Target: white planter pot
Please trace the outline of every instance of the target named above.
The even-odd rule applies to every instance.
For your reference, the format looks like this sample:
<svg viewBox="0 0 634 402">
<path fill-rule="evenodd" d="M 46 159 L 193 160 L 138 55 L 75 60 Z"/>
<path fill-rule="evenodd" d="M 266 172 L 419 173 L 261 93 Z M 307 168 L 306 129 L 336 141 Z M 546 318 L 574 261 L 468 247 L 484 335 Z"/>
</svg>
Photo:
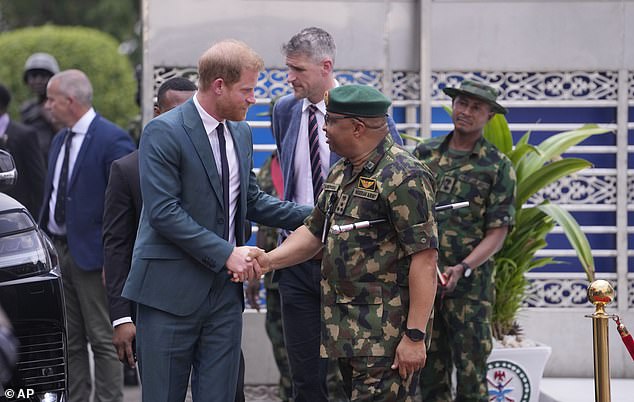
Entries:
<svg viewBox="0 0 634 402">
<path fill-rule="evenodd" d="M 512 348 L 502 348 L 494 347 L 487 363 L 487 380 L 489 388 L 489 400 L 493 402 L 506 402 L 510 401 L 523 402 L 538 402 L 540 393 L 540 383 L 546 363 L 551 353 L 551 347 L 543 346 Z"/>
</svg>

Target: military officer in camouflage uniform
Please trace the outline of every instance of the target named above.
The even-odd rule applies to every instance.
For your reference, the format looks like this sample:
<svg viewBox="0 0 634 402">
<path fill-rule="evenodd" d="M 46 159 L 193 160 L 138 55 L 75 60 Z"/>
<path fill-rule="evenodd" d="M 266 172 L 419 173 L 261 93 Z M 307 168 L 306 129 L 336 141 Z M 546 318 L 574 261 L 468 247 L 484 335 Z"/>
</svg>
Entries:
<svg viewBox="0 0 634 402">
<path fill-rule="evenodd" d="M 426 359 L 425 328 L 431 313 L 436 286 L 437 233 L 433 210 L 435 189 L 431 172 L 408 152 L 396 145 L 388 133 L 386 114 L 391 102 L 377 90 L 364 85 L 348 85 L 329 90 L 326 95 L 325 129 L 330 149 L 344 158 L 333 166 L 311 216 L 275 251 L 257 256 L 263 270 L 287 267 L 308 259 L 323 249 L 321 291 L 322 317 L 321 356 L 338 359 L 344 379 L 344 386 L 352 401 L 411 401 L 416 391 L 418 374 Z M 369 227 L 336 233 L 339 226 L 369 221 Z"/>
<path fill-rule="evenodd" d="M 436 176 L 436 200 L 439 205 L 465 201 L 470 203 L 468 208 L 437 213 L 440 247 L 439 266 L 449 281 L 437 299 L 432 340 L 427 363 L 421 374 L 422 399 L 426 402 L 451 402 L 451 377 L 453 366 L 457 369 L 456 401 L 488 401 L 486 378 L 486 361 L 492 348 L 491 319 L 494 294 L 494 275 L 491 257 L 501 248 L 514 216 L 515 174 L 510 160 L 483 138 L 483 128 L 496 112 L 506 114 L 506 109 L 496 102 L 497 92 L 493 87 L 470 81 L 464 81 L 459 88 L 445 88 L 444 92 L 453 99 L 452 119 L 455 129 L 448 135 L 427 140 L 415 149 L 414 154 L 429 166 Z"/>
</svg>

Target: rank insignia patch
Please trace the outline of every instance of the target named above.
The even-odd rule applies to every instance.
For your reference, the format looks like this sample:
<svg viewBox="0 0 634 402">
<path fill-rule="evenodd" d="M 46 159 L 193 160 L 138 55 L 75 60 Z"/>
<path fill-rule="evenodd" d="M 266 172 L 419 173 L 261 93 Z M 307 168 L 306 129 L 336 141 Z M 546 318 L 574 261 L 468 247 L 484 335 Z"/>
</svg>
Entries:
<svg viewBox="0 0 634 402">
<path fill-rule="evenodd" d="M 376 179 L 368 178 L 361 176 L 358 183 L 357 188 L 368 191 L 375 191 L 377 190 L 377 186 Z"/>
<path fill-rule="evenodd" d="M 444 176 L 439 187 L 439 190 L 443 192 L 450 193 L 452 192 L 452 189 L 455 181 L 455 177 L 451 176 Z"/>
<path fill-rule="evenodd" d="M 342 215 L 345 210 L 346 205 L 349 197 L 348 194 L 342 194 L 336 206 L 335 210 L 335 214 Z"/>
</svg>

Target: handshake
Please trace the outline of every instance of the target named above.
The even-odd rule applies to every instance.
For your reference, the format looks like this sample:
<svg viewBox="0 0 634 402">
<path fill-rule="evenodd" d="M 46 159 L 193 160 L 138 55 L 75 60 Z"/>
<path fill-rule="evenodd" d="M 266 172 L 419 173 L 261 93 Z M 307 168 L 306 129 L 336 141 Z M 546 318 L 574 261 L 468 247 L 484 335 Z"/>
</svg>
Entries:
<svg viewBox="0 0 634 402">
<path fill-rule="evenodd" d="M 233 251 L 226 262 L 228 274 L 232 276 L 231 280 L 234 282 L 243 282 L 247 280 L 258 280 L 264 274 L 272 271 L 270 257 L 264 250 L 257 247 L 243 246 L 235 247 Z"/>
</svg>

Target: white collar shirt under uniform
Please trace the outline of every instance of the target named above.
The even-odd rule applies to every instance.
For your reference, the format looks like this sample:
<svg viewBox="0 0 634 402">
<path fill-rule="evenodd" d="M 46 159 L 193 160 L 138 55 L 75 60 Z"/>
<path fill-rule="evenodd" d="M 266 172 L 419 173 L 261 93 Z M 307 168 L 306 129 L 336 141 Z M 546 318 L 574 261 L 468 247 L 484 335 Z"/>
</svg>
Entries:
<svg viewBox="0 0 634 402">
<path fill-rule="evenodd" d="M 87 132 L 90 125 L 96 116 L 95 110 L 91 107 L 69 130 L 75 133 L 71 140 L 68 169 L 68 183 L 70 188 L 71 179 L 76 161 Z M 66 234 L 66 229 L 65 224 L 60 226 L 55 221 L 54 217 L 57 198 L 57 189 L 66 147 L 64 138 L 64 143 L 60 149 L 55 166 L 52 184 L 52 191 L 49 201 L 49 221 L 47 227 L 51 233 L 62 236 Z M 68 136 L 68 131 L 64 134 Z"/>
<path fill-rule="evenodd" d="M 303 98 L 302 113 L 295 151 L 293 167 L 295 184 L 294 188 L 293 201 L 299 204 L 314 206 L 314 199 L 309 145 L 308 124 L 309 112 L 308 107 L 313 104 L 306 98 Z M 326 110 L 325 102 L 323 100 L 314 105 L 317 109 L 315 113 L 318 127 L 319 145 L 319 152 L 322 171 L 322 176 L 325 180 L 330 167 L 330 150 L 323 129 Z"/>
<path fill-rule="evenodd" d="M 210 115 L 203 109 L 198 100 L 196 94 L 193 98 L 194 103 L 199 114 L 206 132 L 212 149 L 215 162 L 219 176 L 222 177 L 220 146 L 216 130 L 220 123 L 224 125 L 224 134 L 229 172 L 229 243 L 236 244 L 235 233 L 235 221 L 237 210 L 237 204 L 240 188 L 240 179 L 238 159 L 233 139 L 228 127 L 224 122 L 220 122 Z"/>
</svg>

